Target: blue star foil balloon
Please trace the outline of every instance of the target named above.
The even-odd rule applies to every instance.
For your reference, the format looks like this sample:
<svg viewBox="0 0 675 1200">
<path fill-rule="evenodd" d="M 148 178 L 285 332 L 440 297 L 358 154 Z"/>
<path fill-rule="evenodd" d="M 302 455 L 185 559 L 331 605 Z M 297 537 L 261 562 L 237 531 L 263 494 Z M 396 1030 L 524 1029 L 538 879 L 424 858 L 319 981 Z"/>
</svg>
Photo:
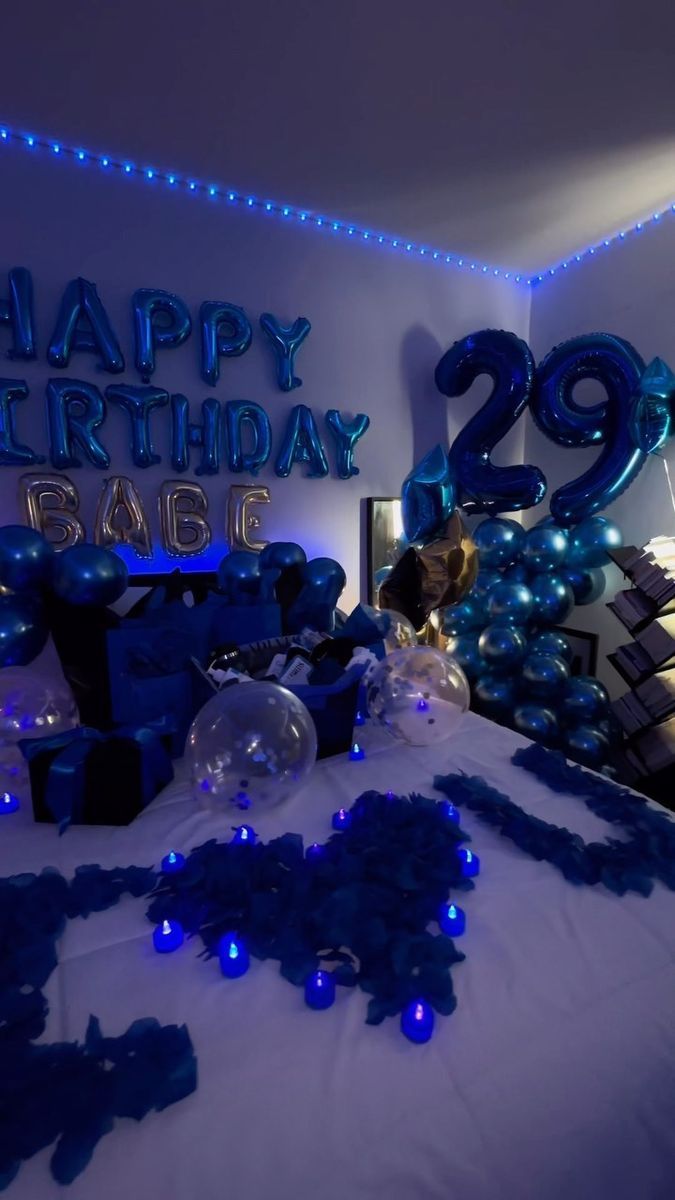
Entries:
<svg viewBox="0 0 675 1200">
<path fill-rule="evenodd" d="M 654 453 L 665 443 L 671 432 L 671 406 L 675 393 L 675 376 L 666 363 L 657 356 L 646 367 L 634 396 L 629 419 L 629 432 L 634 445 L 640 450 L 646 453 Z"/>
<path fill-rule="evenodd" d="M 425 542 L 440 534 L 446 522 L 454 510 L 456 496 L 447 456 L 439 443 L 434 447 L 408 475 L 404 481 L 401 492 L 401 508 L 404 531 L 409 542 Z"/>
</svg>

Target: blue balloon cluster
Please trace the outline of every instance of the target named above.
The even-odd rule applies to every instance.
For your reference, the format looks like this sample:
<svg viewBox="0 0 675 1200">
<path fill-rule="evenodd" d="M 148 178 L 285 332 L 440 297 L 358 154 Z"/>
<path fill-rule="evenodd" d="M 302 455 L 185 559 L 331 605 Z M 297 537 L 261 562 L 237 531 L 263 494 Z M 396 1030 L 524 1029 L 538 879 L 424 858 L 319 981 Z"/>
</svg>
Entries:
<svg viewBox="0 0 675 1200">
<path fill-rule="evenodd" d="M 471 682 L 473 706 L 480 712 L 548 746 L 559 746 L 572 758 L 597 768 L 605 762 L 613 735 L 606 688 L 594 678 L 570 675 L 573 653 L 567 638 L 553 627 L 564 623 L 575 604 L 589 604 L 601 595 L 606 582 L 602 568 L 608 552 L 622 544 L 621 532 L 615 524 L 603 516 L 591 516 L 569 529 L 562 529 L 548 517 L 527 531 L 515 521 L 503 518 L 485 519 L 472 533 L 479 552 L 480 567 L 475 583 L 463 601 L 445 610 L 444 632 L 450 637 L 448 648 Z"/>
</svg>

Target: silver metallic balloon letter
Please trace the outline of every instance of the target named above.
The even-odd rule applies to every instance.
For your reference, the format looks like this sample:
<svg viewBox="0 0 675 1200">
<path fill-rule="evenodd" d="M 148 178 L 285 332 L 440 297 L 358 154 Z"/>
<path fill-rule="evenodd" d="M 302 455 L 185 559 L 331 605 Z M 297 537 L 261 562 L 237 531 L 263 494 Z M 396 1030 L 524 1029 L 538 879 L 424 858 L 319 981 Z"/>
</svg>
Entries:
<svg viewBox="0 0 675 1200">
<path fill-rule="evenodd" d="M 86 533 L 83 525 L 76 515 L 79 507 L 79 496 L 76 488 L 67 476 L 46 476 L 39 474 L 24 474 L 19 481 L 19 491 L 20 505 L 28 525 L 44 534 L 57 551 L 66 549 L 86 540 Z"/>
<path fill-rule="evenodd" d="M 139 557 L 146 558 L 152 557 L 152 541 L 148 521 L 139 495 L 132 481 L 126 477 L 112 477 L 105 481 L 97 508 L 94 532 L 94 541 L 97 545 L 112 549 L 119 544 L 130 545 Z"/>
<path fill-rule="evenodd" d="M 208 506 L 206 494 L 199 484 L 185 481 L 166 481 L 161 487 L 159 503 L 162 538 L 167 554 L 182 557 L 197 555 L 207 549 L 211 541 L 211 530 L 205 516 Z"/>
<path fill-rule="evenodd" d="M 241 549 L 260 551 L 269 543 L 249 537 L 251 531 L 260 527 L 260 518 L 249 510 L 249 505 L 270 503 L 269 489 L 265 487 L 249 487 L 242 485 L 232 485 L 229 490 L 227 514 L 227 539 L 231 551 Z"/>
</svg>

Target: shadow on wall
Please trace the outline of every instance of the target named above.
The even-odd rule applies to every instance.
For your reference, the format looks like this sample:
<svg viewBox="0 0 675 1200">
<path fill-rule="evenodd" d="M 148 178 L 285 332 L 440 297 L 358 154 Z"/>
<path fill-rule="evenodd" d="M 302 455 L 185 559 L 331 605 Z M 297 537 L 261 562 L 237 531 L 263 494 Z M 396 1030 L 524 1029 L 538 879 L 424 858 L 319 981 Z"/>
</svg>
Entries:
<svg viewBox="0 0 675 1200">
<path fill-rule="evenodd" d="M 434 379 L 435 368 L 445 349 L 425 327 L 416 324 L 404 335 L 401 348 L 401 374 L 409 402 L 413 437 L 413 461 L 411 465 L 418 463 L 424 455 L 438 443 L 447 448 L 448 442 L 447 399 L 437 390 Z"/>
</svg>

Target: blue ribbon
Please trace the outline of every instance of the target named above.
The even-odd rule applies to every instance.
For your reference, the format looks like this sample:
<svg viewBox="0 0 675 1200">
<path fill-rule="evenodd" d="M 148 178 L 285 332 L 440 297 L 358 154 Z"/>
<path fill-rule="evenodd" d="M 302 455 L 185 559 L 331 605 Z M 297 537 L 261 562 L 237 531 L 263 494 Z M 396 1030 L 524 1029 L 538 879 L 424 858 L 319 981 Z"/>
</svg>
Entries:
<svg viewBox="0 0 675 1200">
<path fill-rule="evenodd" d="M 140 780 L 136 781 L 140 789 L 142 807 L 151 801 L 160 789 L 173 779 L 173 771 L 169 757 L 156 731 L 142 726 L 129 725 L 105 734 L 93 728 L 81 726 L 50 738 L 24 739 L 18 743 L 28 765 L 42 753 L 54 754 L 48 773 L 45 795 L 45 804 L 58 826 L 61 835 L 73 819 L 81 818 L 86 797 L 86 761 L 94 745 L 123 738 L 134 742 L 139 750 Z"/>
</svg>

